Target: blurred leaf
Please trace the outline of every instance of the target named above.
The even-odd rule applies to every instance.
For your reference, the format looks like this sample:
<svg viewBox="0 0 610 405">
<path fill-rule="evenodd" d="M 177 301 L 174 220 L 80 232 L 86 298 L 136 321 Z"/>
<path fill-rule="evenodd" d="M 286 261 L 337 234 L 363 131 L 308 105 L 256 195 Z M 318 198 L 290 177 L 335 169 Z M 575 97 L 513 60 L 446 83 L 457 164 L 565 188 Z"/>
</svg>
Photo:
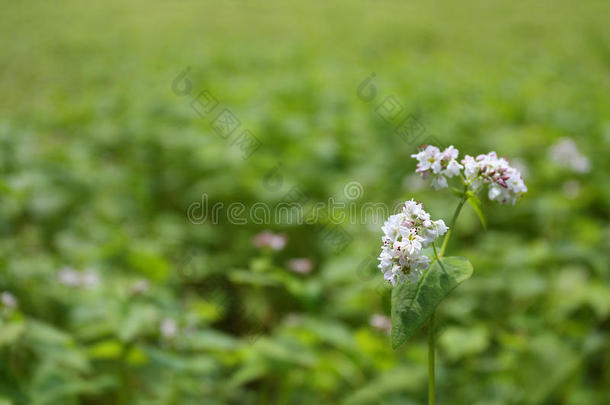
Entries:
<svg viewBox="0 0 610 405">
<path fill-rule="evenodd" d="M 184 337 L 184 343 L 193 350 L 218 350 L 222 351 L 231 350 L 236 348 L 237 342 L 233 337 L 217 331 L 211 330 L 199 331 L 190 333 Z"/>
<path fill-rule="evenodd" d="M 152 326 L 154 325 L 157 318 L 157 311 L 153 307 L 146 305 L 135 305 L 130 308 L 128 314 L 122 321 L 119 328 L 118 333 L 119 338 L 123 341 L 129 341 L 139 334 L 151 330 Z"/>
<path fill-rule="evenodd" d="M 107 340 L 95 344 L 88 349 L 89 356 L 92 358 L 103 359 L 116 359 L 120 357 L 123 349 L 123 345 L 119 341 L 115 340 Z"/>
<path fill-rule="evenodd" d="M 450 360 L 455 361 L 467 356 L 475 355 L 484 351 L 487 347 L 489 343 L 489 335 L 487 331 L 484 327 L 467 328 L 455 327 L 448 327 L 438 339 L 439 345 L 444 351 Z"/>
<path fill-rule="evenodd" d="M 366 404 L 385 404 L 384 400 L 390 393 L 394 393 L 406 391 L 414 391 L 425 385 L 426 377 L 426 367 L 404 366 L 384 373 L 357 390 L 346 398 L 343 403 L 347 405 Z"/>
<path fill-rule="evenodd" d="M 16 340 L 20 338 L 24 331 L 25 327 L 24 322 L 13 322 L 6 324 L 0 323 L 0 347 L 14 343 Z"/>
<path fill-rule="evenodd" d="M 417 283 L 407 282 L 394 287 L 392 291 L 392 347 L 396 348 L 403 343 L 411 336 L 424 324 L 444 298 L 456 287 L 471 276 L 473 271 L 472 265 L 465 257 L 447 257 L 441 259 L 442 265 L 436 260 Z"/>
</svg>

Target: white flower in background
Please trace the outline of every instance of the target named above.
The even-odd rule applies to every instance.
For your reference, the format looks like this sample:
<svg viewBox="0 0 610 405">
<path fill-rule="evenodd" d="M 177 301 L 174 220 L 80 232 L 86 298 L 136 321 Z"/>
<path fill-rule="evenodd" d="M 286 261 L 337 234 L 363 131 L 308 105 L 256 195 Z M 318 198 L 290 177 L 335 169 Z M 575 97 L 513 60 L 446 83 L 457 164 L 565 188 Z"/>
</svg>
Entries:
<svg viewBox="0 0 610 405">
<path fill-rule="evenodd" d="M 100 285 L 100 278 L 98 274 L 95 270 L 89 269 L 82 274 L 81 279 L 81 285 L 85 288 L 94 288 Z"/>
<path fill-rule="evenodd" d="M 150 284 L 148 280 L 144 279 L 138 279 L 138 280 L 134 282 L 129 291 L 133 294 L 140 294 L 144 293 L 148 291 L 150 287 Z"/>
<path fill-rule="evenodd" d="M 374 328 L 382 331 L 388 334 L 391 332 L 392 326 L 391 319 L 384 315 L 378 314 L 374 314 L 369 321 L 370 326 Z"/>
<path fill-rule="evenodd" d="M 178 331 L 178 327 L 176 321 L 170 318 L 165 318 L 161 321 L 160 326 L 160 332 L 163 338 L 168 339 L 172 339 L 177 336 Z"/>
<path fill-rule="evenodd" d="M 378 266 L 384 275 L 384 279 L 394 285 L 408 280 L 417 281 L 430 264 L 430 259 L 422 254 L 422 249 L 428 246 L 441 236 L 447 232 L 448 228 L 442 220 L 432 221 L 429 214 L 424 210 L 422 204 L 409 199 L 404 205 L 400 213 L 390 216 L 383 226 L 382 249 L 378 258 L 380 262 Z"/>
<path fill-rule="evenodd" d="M 560 166 L 569 168 L 575 172 L 580 173 L 586 173 L 590 171 L 591 167 L 589 159 L 579 151 L 574 141 L 568 138 L 562 138 L 556 143 L 549 148 L 549 155 L 552 161 Z"/>
<path fill-rule="evenodd" d="M 488 184 L 488 199 L 497 201 L 502 204 L 506 204 L 510 203 L 514 205 L 516 201 L 527 189 L 522 179 L 521 173 L 515 168 L 511 166 L 507 160 L 503 158 L 498 158 L 497 154 L 492 151 L 491 153 L 478 155 L 475 159 L 467 154 L 462 161 L 464 168 L 464 177 L 469 188 L 475 192 L 484 184 Z"/>
<path fill-rule="evenodd" d="M 265 231 L 258 234 L 254 237 L 253 242 L 254 246 L 261 248 L 269 247 L 270 248 L 277 251 L 282 250 L 285 246 L 287 242 L 287 237 L 283 234 L 275 234 L 270 231 Z"/>
<path fill-rule="evenodd" d="M 288 261 L 288 267 L 291 271 L 302 274 L 306 274 L 311 272 L 313 268 L 312 260 L 305 258 L 295 258 Z"/>
<path fill-rule="evenodd" d="M 64 267 L 59 271 L 58 276 L 59 282 L 64 285 L 71 287 L 77 287 L 81 285 L 81 276 L 79 272 L 69 267 Z"/>
<path fill-rule="evenodd" d="M 18 304 L 18 301 L 16 297 L 11 293 L 7 291 L 4 291 L 0 296 L 0 302 L 1 300 L 3 306 L 8 308 L 13 309 L 17 308 Z"/>
<path fill-rule="evenodd" d="M 58 275 L 58 279 L 60 283 L 64 285 L 69 287 L 80 288 L 94 288 L 100 285 L 100 278 L 97 272 L 91 269 L 86 270 L 85 272 L 80 272 L 72 268 L 68 267 L 64 267 L 59 271 Z"/>
<path fill-rule="evenodd" d="M 444 188 L 448 186 L 447 179 L 459 175 L 463 167 L 457 160 L 459 151 L 452 146 L 450 146 L 441 152 L 437 147 L 429 145 L 422 149 L 419 153 L 410 156 L 418 160 L 416 172 L 422 174 L 423 178 L 427 178 L 431 176 L 432 182 L 432 186 L 436 189 Z"/>
</svg>

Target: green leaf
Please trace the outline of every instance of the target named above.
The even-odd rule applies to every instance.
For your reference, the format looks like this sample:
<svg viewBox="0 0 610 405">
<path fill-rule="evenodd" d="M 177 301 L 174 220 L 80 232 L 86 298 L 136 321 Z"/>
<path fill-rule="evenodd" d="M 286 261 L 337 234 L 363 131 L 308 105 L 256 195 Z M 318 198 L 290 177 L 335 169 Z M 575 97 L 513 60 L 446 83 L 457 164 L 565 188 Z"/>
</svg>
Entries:
<svg viewBox="0 0 610 405">
<path fill-rule="evenodd" d="M 22 322 L 13 322 L 11 323 L 3 324 L 0 328 L 0 347 L 12 344 L 20 339 L 25 329 L 25 324 Z"/>
<path fill-rule="evenodd" d="M 436 260 L 417 283 L 408 282 L 394 287 L 392 293 L 392 348 L 397 348 L 416 332 L 428 319 L 443 299 L 456 287 L 461 283 L 471 277 L 473 270 L 472 264 L 465 257 L 447 257 L 442 259 L 442 266 Z"/>
<path fill-rule="evenodd" d="M 468 191 L 466 195 L 467 195 L 468 199 L 467 201 L 476 214 L 479 219 L 485 230 L 487 229 L 487 220 L 482 210 L 482 205 L 480 200 L 477 195 L 470 191 Z"/>
</svg>

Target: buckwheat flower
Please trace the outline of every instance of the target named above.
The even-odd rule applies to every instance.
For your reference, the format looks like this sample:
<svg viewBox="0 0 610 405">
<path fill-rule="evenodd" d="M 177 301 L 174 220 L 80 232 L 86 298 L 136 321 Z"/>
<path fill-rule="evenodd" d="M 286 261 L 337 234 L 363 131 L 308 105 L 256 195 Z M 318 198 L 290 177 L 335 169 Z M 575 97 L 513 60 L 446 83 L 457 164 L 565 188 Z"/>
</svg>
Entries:
<svg viewBox="0 0 610 405">
<path fill-rule="evenodd" d="M 81 285 L 81 276 L 79 272 L 75 270 L 70 267 L 64 267 L 59 271 L 58 275 L 58 279 L 61 284 L 71 287 L 77 287 Z"/>
<path fill-rule="evenodd" d="M 484 184 L 488 184 L 488 199 L 497 201 L 502 204 L 506 204 L 510 203 L 514 205 L 516 201 L 527 189 L 518 170 L 510 165 L 506 159 L 498 157 L 496 153 L 492 151 L 491 153 L 478 155 L 476 160 L 467 154 L 462 161 L 464 168 L 464 176 L 468 187 L 475 192 Z"/>
<path fill-rule="evenodd" d="M 80 283 L 82 287 L 91 289 L 96 287 L 99 286 L 100 282 L 100 278 L 98 274 L 95 270 L 89 269 L 82 274 Z"/>
<path fill-rule="evenodd" d="M 432 221 L 429 214 L 423 208 L 423 204 L 410 200 L 405 202 L 400 213 L 390 216 L 382 228 L 383 232 L 381 252 L 378 258 L 379 262 L 378 267 L 384 275 L 384 279 L 388 281 L 393 285 L 409 280 L 415 282 L 431 264 L 429 258 L 421 253 L 423 249 L 447 232 L 448 228 L 442 220 Z"/>
<path fill-rule="evenodd" d="M 18 301 L 16 297 L 11 293 L 7 291 L 4 291 L 0 296 L 0 302 L 1 300 L 3 306 L 10 309 L 16 309 L 18 305 Z"/>
<path fill-rule="evenodd" d="M 395 248 L 400 252 L 404 252 L 412 255 L 416 252 L 422 250 L 424 238 L 418 234 L 419 231 L 415 228 L 409 228 L 407 232 L 403 233 L 400 241 L 395 242 Z"/>
<path fill-rule="evenodd" d="M 479 189 L 483 182 L 482 178 L 479 176 L 480 172 L 480 165 L 472 156 L 466 155 L 461 162 L 464 167 L 464 175 L 466 183 L 469 184 L 470 188 L 474 190 Z"/>
<path fill-rule="evenodd" d="M 148 291 L 150 287 L 150 284 L 148 280 L 144 279 L 137 279 L 130 288 L 130 293 L 134 295 L 141 294 L 142 294 Z"/>
<path fill-rule="evenodd" d="M 304 274 L 310 273 L 313 268 L 313 265 L 310 259 L 304 258 L 296 258 L 288 261 L 288 268 L 292 271 L 297 273 Z"/>
<path fill-rule="evenodd" d="M 387 219 L 382 227 L 382 231 L 384 232 L 386 238 L 388 238 L 392 242 L 396 241 L 400 234 L 400 228 L 402 220 L 402 216 L 399 214 L 395 214 L 397 215 L 392 215 Z"/>
<path fill-rule="evenodd" d="M 426 145 L 418 154 L 413 154 L 410 156 L 418 160 L 416 172 L 423 174 L 425 179 L 430 173 L 438 174 L 441 170 L 441 156 L 440 151 L 437 147 L 430 145 Z"/>
<path fill-rule="evenodd" d="M 178 331 L 178 327 L 176 321 L 170 318 L 165 318 L 161 321 L 160 326 L 160 332 L 164 339 L 172 339 L 177 336 Z"/>
<path fill-rule="evenodd" d="M 418 160 L 416 172 L 422 174 L 423 178 L 427 178 L 431 176 L 432 184 L 433 188 L 438 189 L 448 187 L 447 179 L 459 175 L 463 167 L 457 160 L 459 151 L 451 145 L 442 152 L 435 146 L 427 145 L 418 153 L 410 156 Z"/>
<path fill-rule="evenodd" d="M 439 219 L 440 220 L 432 221 L 430 226 L 423 229 L 423 240 L 424 246 L 427 246 L 447 232 L 448 228 L 443 220 Z"/>
<path fill-rule="evenodd" d="M 589 159 L 579 151 L 574 141 L 568 138 L 561 138 L 557 143 L 550 147 L 549 151 L 550 159 L 560 166 L 568 168 L 578 173 L 586 173 L 590 171 L 591 167 Z"/>
<path fill-rule="evenodd" d="M 275 234 L 270 231 L 265 231 L 256 235 L 253 240 L 253 243 L 256 247 L 261 248 L 269 247 L 270 248 L 277 251 L 282 250 L 285 246 L 287 241 L 287 237 L 283 234 Z"/>
<path fill-rule="evenodd" d="M 391 320 L 389 317 L 379 314 L 374 314 L 369 321 L 370 326 L 374 328 L 382 331 L 388 334 L 391 332 L 392 326 Z"/>
</svg>

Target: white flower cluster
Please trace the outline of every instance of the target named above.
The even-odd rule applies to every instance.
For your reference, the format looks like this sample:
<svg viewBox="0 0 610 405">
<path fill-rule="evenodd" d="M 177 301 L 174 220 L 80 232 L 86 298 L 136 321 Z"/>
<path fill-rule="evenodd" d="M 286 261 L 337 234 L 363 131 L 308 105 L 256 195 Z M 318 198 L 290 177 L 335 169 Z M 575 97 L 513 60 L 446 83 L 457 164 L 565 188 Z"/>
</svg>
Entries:
<svg viewBox="0 0 610 405">
<path fill-rule="evenodd" d="M 461 164 L 457 162 L 459 151 L 452 146 L 450 146 L 441 152 L 436 146 L 427 145 L 420 152 L 411 156 L 418 160 L 416 172 L 427 178 L 431 176 L 432 180 L 432 185 L 436 190 L 448 186 L 447 179 L 461 174 L 469 189 L 476 192 L 483 184 L 487 184 L 489 188 L 488 196 L 490 200 L 495 200 L 503 204 L 514 203 L 527 189 L 518 170 L 511 166 L 506 159 L 498 157 L 495 152 L 479 155 L 475 158 L 467 155 L 461 160 Z"/>
<path fill-rule="evenodd" d="M 447 178 L 459 175 L 463 167 L 457 160 L 459 151 L 452 146 L 450 146 L 441 152 L 436 146 L 427 145 L 418 153 L 410 156 L 418 160 L 416 172 L 421 173 L 424 179 L 432 175 L 432 186 L 436 189 L 447 187 Z"/>
<path fill-rule="evenodd" d="M 97 287 L 100 283 L 100 279 L 98 273 L 93 270 L 89 269 L 84 272 L 78 271 L 69 267 L 63 267 L 58 273 L 58 278 L 60 283 L 64 285 L 69 287 L 82 288 L 88 288 L 88 289 Z"/>
<path fill-rule="evenodd" d="M 516 201 L 527 189 L 518 170 L 511 166 L 505 158 L 498 158 L 496 153 L 492 151 L 486 155 L 482 154 L 477 156 L 476 159 L 468 155 L 465 156 L 463 160 L 465 181 L 469 188 L 475 191 L 483 184 L 488 184 L 488 197 L 491 200 L 495 200 L 502 204 L 506 204 L 510 203 L 514 205 Z"/>
<path fill-rule="evenodd" d="M 562 138 L 549 149 L 549 154 L 552 160 L 557 164 L 563 167 L 566 167 L 578 173 L 588 173 L 591 169 L 591 164 L 589 159 L 579 151 L 574 141 L 568 138 Z"/>
<path fill-rule="evenodd" d="M 422 204 L 409 199 L 404 205 L 400 213 L 389 217 L 382 228 L 385 235 L 382 238 L 382 250 L 378 259 L 380 263 L 378 266 L 384 274 L 384 279 L 395 285 L 407 280 L 417 281 L 430 264 L 429 258 L 422 254 L 422 249 L 429 245 L 442 235 L 446 233 L 448 229 L 443 220 L 432 221 L 429 214 L 424 210 Z"/>
</svg>

